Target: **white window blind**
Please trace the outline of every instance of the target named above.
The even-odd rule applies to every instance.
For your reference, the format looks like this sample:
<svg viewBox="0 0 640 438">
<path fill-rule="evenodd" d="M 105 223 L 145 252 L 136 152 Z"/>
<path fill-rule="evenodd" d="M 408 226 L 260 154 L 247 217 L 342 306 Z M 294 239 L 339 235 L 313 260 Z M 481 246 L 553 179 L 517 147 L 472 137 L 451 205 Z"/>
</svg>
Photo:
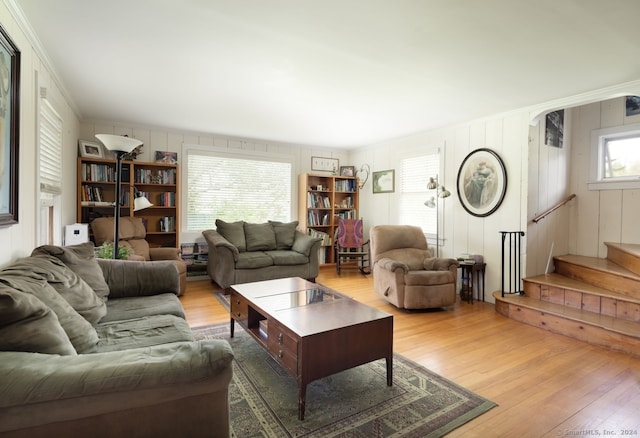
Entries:
<svg viewBox="0 0 640 438">
<path fill-rule="evenodd" d="M 41 98 L 39 125 L 39 131 L 40 153 L 39 166 L 40 188 L 41 192 L 56 194 L 61 194 L 62 190 L 62 119 L 56 112 L 45 98 Z"/>
<path fill-rule="evenodd" d="M 439 155 L 435 149 L 433 153 L 401 160 L 400 185 L 401 196 L 400 203 L 400 215 L 399 220 L 401 224 L 415 225 L 421 227 L 425 233 L 437 234 L 437 209 L 426 207 L 425 202 L 432 196 L 436 197 L 436 190 L 427 190 L 427 185 L 430 177 L 437 177 L 439 170 Z"/>
<path fill-rule="evenodd" d="M 248 157 L 198 150 L 187 150 L 187 216 L 186 231 L 198 231 L 215 228 L 215 219 L 221 219 L 227 222 L 243 220 L 247 222 L 259 223 L 271 220 L 287 222 L 291 219 L 292 187 L 292 164 L 285 159 L 279 160 L 264 156 Z"/>
</svg>

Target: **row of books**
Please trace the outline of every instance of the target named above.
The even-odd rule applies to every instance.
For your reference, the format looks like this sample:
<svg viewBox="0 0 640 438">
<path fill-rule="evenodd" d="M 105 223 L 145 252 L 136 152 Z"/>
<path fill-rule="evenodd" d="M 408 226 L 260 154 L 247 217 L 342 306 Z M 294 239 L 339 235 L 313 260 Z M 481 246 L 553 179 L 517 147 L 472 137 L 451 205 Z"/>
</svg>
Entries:
<svg viewBox="0 0 640 438">
<path fill-rule="evenodd" d="M 308 213 L 308 226 L 330 225 L 330 213 L 322 213 L 317 211 L 313 211 L 309 210 Z"/>
<path fill-rule="evenodd" d="M 163 232 L 172 232 L 176 230 L 176 224 L 175 217 L 162 217 L 159 222 L 160 224 L 160 231 Z"/>
<path fill-rule="evenodd" d="M 96 182 L 115 182 L 115 166 L 107 164 L 87 163 L 82 163 L 81 167 L 82 179 L 83 181 Z M 129 182 L 129 165 L 123 165 L 122 168 L 121 180 L 125 182 Z"/>
<path fill-rule="evenodd" d="M 351 196 L 347 196 L 338 203 L 336 203 L 335 207 L 338 208 L 353 208 L 354 206 L 353 197 Z"/>
<path fill-rule="evenodd" d="M 336 180 L 335 183 L 335 191 L 342 192 L 355 192 L 356 190 L 356 186 L 357 180 L 355 179 L 347 179 L 343 180 Z"/>
<path fill-rule="evenodd" d="M 323 196 L 318 193 L 308 192 L 308 204 L 310 208 L 324 208 L 331 209 L 331 202 L 329 196 Z"/>
<path fill-rule="evenodd" d="M 181 256 L 186 265 L 191 266 L 199 266 L 197 265 L 205 266 L 208 261 L 208 247 L 207 243 L 203 242 L 197 242 L 193 243 L 182 243 L 180 246 L 181 252 Z"/>
<path fill-rule="evenodd" d="M 140 168 L 136 168 L 134 177 L 136 183 L 151 184 L 167 184 L 176 185 L 176 169 L 174 168 L 167 169 L 161 170 L 156 170 Z"/>
<path fill-rule="evenodd" d="M 322 239 L 321 245 L 324 246 L 330 246 L 331 244 L 331 236 L 327 233 L 320 231 L 312 229 L 308 229 L 308 233 L 311 237 L 318 238 Z"/>
<path fill-rule="evenodd" d="M 157 195 L 157 205 L 160 206 L 171 207 L 175 207 L 176 205 L 176 196 L 175 192 L 165 192 Z"/>
</svg>

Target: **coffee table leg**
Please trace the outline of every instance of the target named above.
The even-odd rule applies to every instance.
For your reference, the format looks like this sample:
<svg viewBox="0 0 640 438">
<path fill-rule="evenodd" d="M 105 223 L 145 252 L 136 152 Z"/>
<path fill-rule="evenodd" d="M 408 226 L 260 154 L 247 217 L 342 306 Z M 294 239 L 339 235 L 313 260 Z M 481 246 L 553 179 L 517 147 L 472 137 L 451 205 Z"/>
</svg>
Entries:
<svg viewBox="0 0 640 438">
<path fill-rule="evenodd" d="M 230 337 L 233 338 L 234 336 L 235 321 L 232 317 L 230 320 Z"/>
<path fill-rule="evenodd" d="M 392 386 L 393 378 L 393 361 L 392 356 L 386 358 L 387 376 L 387 386 Z"/>
<path fill-rule="evenodd" d="M 298 407 L 298 417 L 300 421 L 304 420 L 305 407 L 306 399 L 306 388 L 307 384 L 305 383 L 300 383 L 299 386 L 299 393 L 298 400 L 299 398 Z"/>
</svg>

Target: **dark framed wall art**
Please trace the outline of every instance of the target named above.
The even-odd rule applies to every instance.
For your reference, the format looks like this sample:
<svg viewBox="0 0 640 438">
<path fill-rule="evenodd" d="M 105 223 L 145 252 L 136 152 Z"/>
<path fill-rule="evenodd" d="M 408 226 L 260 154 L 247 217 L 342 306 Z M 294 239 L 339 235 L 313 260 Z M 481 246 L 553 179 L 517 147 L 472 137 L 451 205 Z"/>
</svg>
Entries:
<svg viewBox="0 0 640 438">
<path fill-rule="evenodd" d="M 564 110 L 559 110 L 548 113 L 545 118 L 545 145 L 561 148 L 563 147 L 564 127 Z"/>
<path fill-rule="evenodd" d="M 457 190 L 459 198 L 466 211 L 472 215 L 480 217 L 489 216 L 498 209 L 504 198 L 507 186 L 507 174 L 503 161 L 492 149 L 482 148 L 469 153 L 463 161 L 460 167 L 457 178 Z"/>
<path fill-rule="evenodd" d="M 20 52 L 4 28 L 0 25 L 0 226 L 8 226 L 18 223 L 18 186 L 19 180 L 18 175 L 19 139 L 20 57 Z"/>
</svg>

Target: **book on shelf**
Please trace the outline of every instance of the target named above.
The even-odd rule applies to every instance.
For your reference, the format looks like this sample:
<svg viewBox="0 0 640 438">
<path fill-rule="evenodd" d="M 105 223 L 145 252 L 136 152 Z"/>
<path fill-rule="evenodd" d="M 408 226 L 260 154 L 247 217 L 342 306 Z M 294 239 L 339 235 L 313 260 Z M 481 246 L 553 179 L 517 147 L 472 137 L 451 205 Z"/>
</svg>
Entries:
<svg viewBox="0 0 640 438">
<path fill-rule="evenodd" d="M 81 206 L 84 207 L 114 207 L 114 203 L 113 202 L 101 201 L 81 201 Z"/>
<path fill-rule="evenodd" d="M 160 231 L 163 232 L 171 232 L 175 231 L 175 217 L 164 217 L 159 220 L 160 227 Z"/>
<path fill-rule="evenodd" d="M 183 257 L 189 256 L 193 256 L 194 253 L 195 243 L 184 243 L 180 244 L 181 253 Z"/>
<path fill-rule="evenodd" d="M 321 246 L 330 246 L 331 244 L 331 237 L 328 233 L 310 228 L 309 227 L 308 232 L 308 233 L 311 237 L 318 238 L 322 239 Z"/>
</svg>

